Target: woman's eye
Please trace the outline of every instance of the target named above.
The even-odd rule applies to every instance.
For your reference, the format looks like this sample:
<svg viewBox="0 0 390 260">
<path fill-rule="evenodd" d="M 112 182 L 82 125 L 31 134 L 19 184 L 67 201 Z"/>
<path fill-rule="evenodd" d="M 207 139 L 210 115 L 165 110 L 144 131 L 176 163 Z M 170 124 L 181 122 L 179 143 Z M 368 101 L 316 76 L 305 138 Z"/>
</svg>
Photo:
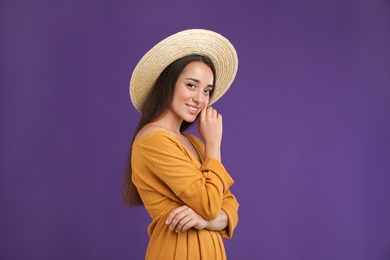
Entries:
<svg viewBox="0 0 390 260">
<path fill-rule="evenodd" d="M 204 92 L 205 94 L 210 95 L 211 94 L 211 90 L 204 90 Z"/>
<path fill-rule="evenodd" d="M 192 89 L 193 88 L 195 88 L 195 85 L 191 84 L 187 84 L 188 87 Z"/>
</svg>

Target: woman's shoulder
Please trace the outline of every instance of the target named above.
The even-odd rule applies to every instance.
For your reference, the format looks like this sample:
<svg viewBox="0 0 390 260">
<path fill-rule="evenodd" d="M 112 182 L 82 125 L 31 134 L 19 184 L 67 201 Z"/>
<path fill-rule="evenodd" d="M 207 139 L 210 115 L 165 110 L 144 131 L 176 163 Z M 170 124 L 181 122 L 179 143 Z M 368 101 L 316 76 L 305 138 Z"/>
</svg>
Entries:
<svg viewBox="0 0 390 260">
<path fill-rule="evenodd" d="M 163 128 L 155 125 L 147 125 L 141 129 L 136 135 L 134 141 L 138 141 L 147 137 L 154 136 L 165 135 L 169 133 Z"/>
</svg>

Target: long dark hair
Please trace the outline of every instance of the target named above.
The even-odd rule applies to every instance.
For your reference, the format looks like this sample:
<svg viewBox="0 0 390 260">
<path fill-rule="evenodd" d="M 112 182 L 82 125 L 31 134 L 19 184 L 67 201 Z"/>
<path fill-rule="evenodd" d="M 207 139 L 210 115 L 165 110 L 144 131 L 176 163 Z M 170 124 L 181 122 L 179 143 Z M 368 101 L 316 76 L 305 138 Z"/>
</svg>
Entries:
<svg viewBox="0 0 390 260">
<path fill-rule="evenodd" d="M 173 98 L 174 90 L 177 80 L 184 69 L 189 63 L 196 61 L 205 63 L 212 71 L 214 77 L 213 84 L 215 87 L 216 77 L 215 68 L 212 62 L 208 57 L 199 55 L 189 55 L 175 61 L 165 68 L 156 81 L 147 99 L 142 108 L 143 112 L 140 120 L 137 126 L 131 142 L 124 175 L 123 196 L 124 203 L 128 206 L 141 206 L 143 203 L 137 190 L 132 181 L 132 173 L 131 162 L 132 144 L 138 132 L 149 123 L 154 122 L 162 116 L 171 105 Z M 196 120 L 193 122 L 187 122 L 183 120 L 179 130 L 182 132 L 189 128 Z M 213 96 L 214 87 L 210 94 L 210 98 Z"/>
</svg>

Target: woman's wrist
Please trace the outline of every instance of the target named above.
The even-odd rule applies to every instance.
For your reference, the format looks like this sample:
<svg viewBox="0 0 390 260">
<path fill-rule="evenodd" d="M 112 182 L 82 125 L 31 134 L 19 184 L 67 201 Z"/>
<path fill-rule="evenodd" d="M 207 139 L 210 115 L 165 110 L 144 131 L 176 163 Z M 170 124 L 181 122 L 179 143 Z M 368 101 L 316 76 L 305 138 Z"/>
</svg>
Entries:
<svg viewBox="0 0 390 260">
<path fill-rule="evenodd" d="M 219 231 L 223 230 L 227 227 L 228 223 L 228 219 L 227 215 L 225 211 L 221 209 L 221 211 L 217 217 L 217 218 L 208 221 L 207 226 L 204 228 L 206 229 L 214 231 Z"/>
<path fill-rule="evenodd" d="M 206 142 L 205 149 L 205 158 L 213 158 L 218 160 L 221 161 L 221 155 L 220 148 L 220 144 L 207 144 Z"/>
</svg>

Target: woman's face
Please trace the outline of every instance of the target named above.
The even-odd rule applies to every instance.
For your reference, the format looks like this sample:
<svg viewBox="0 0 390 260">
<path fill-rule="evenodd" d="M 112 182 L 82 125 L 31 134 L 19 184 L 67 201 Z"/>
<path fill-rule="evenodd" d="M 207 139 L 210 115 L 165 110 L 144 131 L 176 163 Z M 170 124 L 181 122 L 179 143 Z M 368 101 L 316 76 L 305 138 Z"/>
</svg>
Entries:
<svg viewBox="0 0 390 260">
<path fill-rule="evenodd" d="M 213 88 L 213 81 L 214 77 L 211 69 L 204 63 L 196 61 L 188 64 L 180 75 L 176 83 L 174 91 L 173 100 L 170 109 L 179 119 L 189 122 L 193 122 L 202 109 L 208 105 L 210 97 L 210 93 Z"/>
</svg>

